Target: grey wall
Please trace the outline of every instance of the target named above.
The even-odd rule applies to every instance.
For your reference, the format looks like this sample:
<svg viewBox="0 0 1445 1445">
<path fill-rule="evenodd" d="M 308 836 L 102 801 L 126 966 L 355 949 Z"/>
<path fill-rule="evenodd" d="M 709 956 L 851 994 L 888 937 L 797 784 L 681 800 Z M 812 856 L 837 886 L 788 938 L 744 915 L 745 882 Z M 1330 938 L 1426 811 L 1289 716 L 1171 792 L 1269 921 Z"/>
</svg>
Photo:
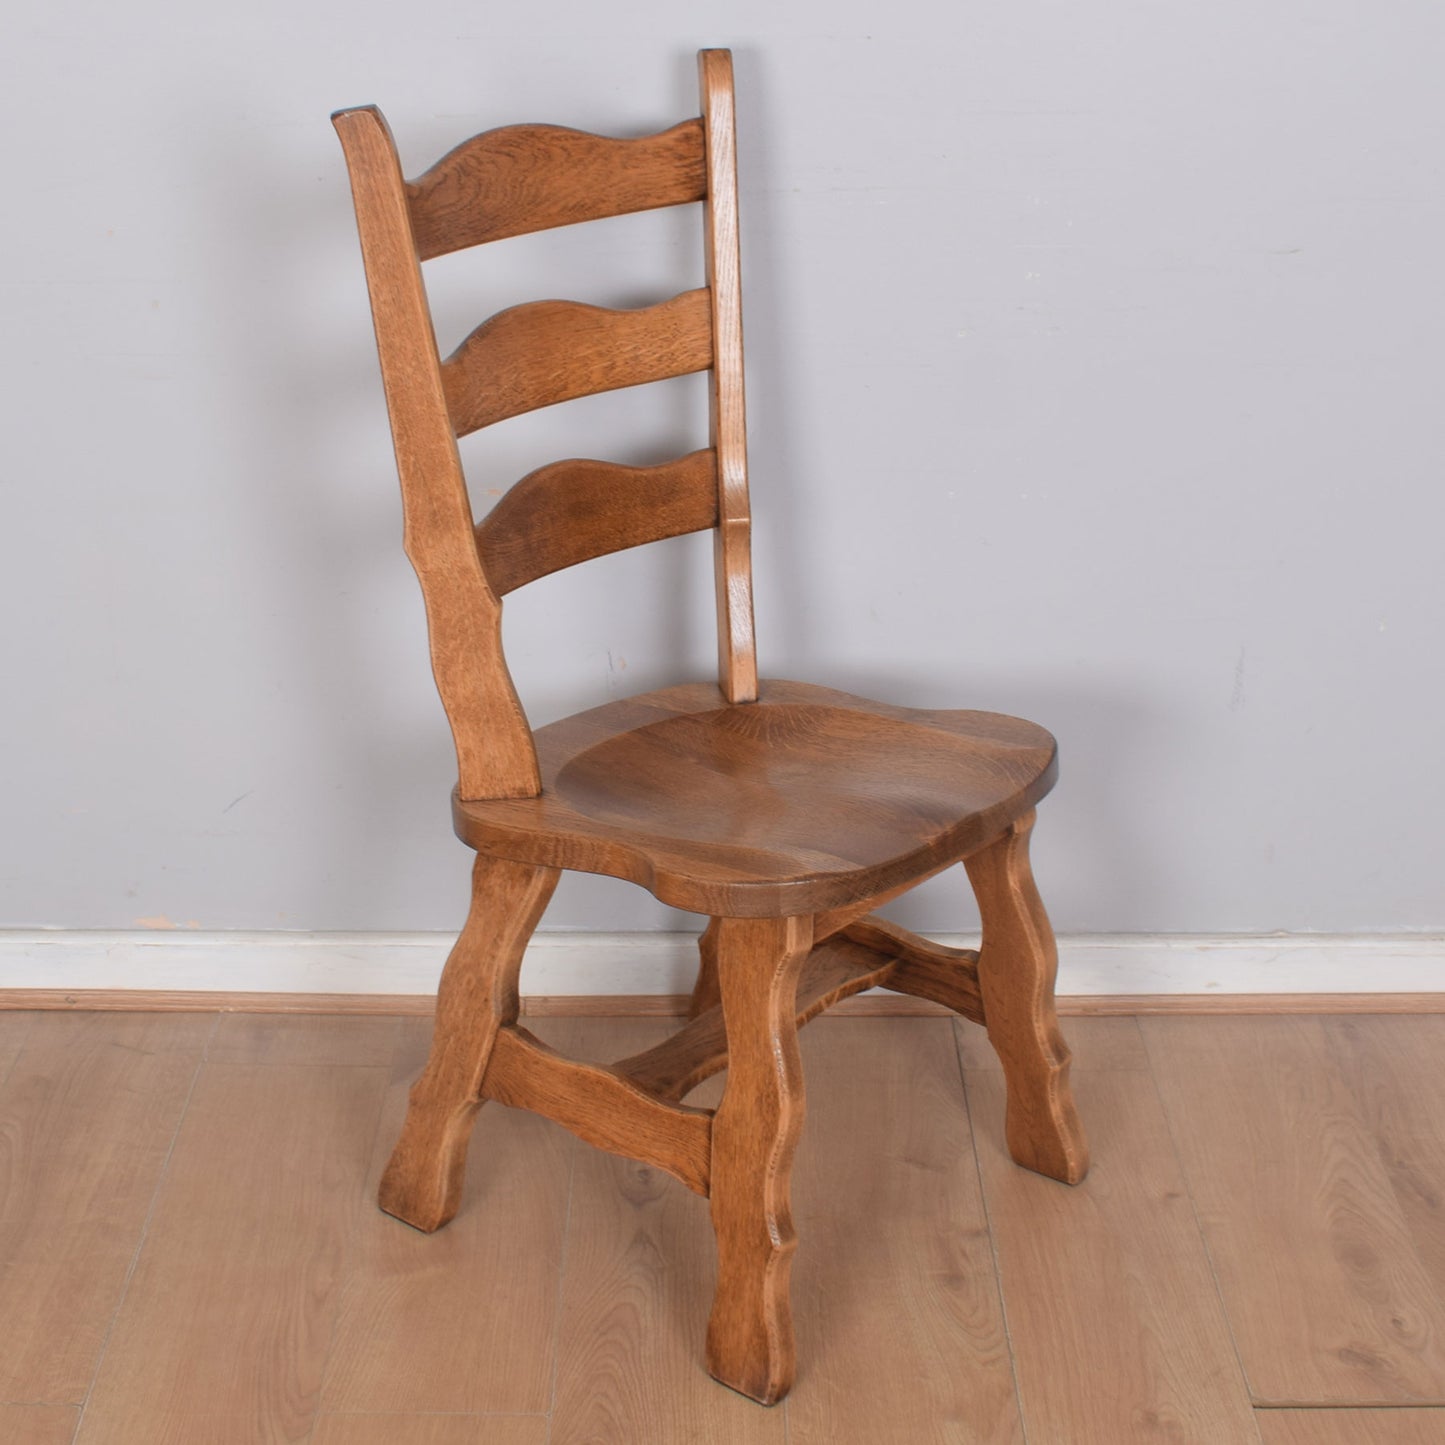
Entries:
<svg viewBox="0 0 1445 1445">
<path fill-rule="evenodd" d="M 7 141 L 4 252 L 3 750 L 0 924 L 118 928 L 161 918 L 208 928 L 450 928 L 461 920 L 468 858 L 446 823 L 453 756 L 427 668 L 420 603 L 399 545 L 399 510 L 333 106 L 382 103 L 414 170 L 475 129 L 526 118 L 638 134 L 693 112 L 696 45 L 732 44 L 739 83 L 759 621 L 763 669 L 931 706 L 987 706 L 1037 717 L 1061 737 L 1065 780 L 1042 814 L 1037 861 L 1059 927 L 1077 931 L 1369 930 L 1444 927 L 1441 631 L 1442 19 L 1436 0 L 944 4 L 712 3 L 701 20 L 673 0 L 509 6 L 459 3 L 44 4 L 21 0 L 0 90 Z M 538 584 L 508 603 L 509 646 L 533 722 L 710 667 L 708 549 L 685 538 Z M 513 242 L 437 265 L 444 342 L 493 308 L 541 294 L 634 305 L 695 282 L 700 258 L 693 216 L 671 212 Z M 511 421 L 468 445 L 478 503 L 532 465 L 572 452 L 651 461 L 694 442 L 702 395 L 695 379 Z M 679 920 L 625 884 L 580 878 L 559 893 L 550 926 L 667 927 Z M 938 930 L 970 922 L 960 884 L 935 882 L 903 915 Z"/>
</svg>

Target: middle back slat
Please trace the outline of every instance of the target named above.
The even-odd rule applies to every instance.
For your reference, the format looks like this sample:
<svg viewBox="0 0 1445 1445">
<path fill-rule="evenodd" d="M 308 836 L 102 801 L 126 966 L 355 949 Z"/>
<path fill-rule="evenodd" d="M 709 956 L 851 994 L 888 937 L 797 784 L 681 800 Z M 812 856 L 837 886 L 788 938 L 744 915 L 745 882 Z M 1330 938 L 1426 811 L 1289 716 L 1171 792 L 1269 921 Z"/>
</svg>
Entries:
<svg viewBox="0 0 1445 1445">
<path fill-rule="evenodd" d="M 708 289 L 698 288 L 642 310 L 614 310 L 565 301 L 530 302 L 498 313 L 473 331 L 442 366 L 442 379 L 452 426 L 459 437 L 500 420 L 553 403 L 610 390 L 706 370 L 713 365 L 712 319 Z"/>
</svg>

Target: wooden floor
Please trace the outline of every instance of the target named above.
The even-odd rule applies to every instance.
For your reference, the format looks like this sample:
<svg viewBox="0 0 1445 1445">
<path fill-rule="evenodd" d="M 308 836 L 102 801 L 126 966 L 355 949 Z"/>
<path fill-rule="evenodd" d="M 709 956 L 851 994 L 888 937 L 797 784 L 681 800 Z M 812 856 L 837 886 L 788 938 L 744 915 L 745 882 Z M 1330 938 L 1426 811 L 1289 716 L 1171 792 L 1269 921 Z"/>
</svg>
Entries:
<svg viewBox="0 0 1445 1445">
<path fill-rule="evenodd" d="M 1004 1445 L 1441 1445 L 1445 1440 L 1445 1017 L 1085 1018 L 1068 1021 L 1095 1171 L 1074 1191 L 1016 1169 L 1002 1152 L 1002 1082 L 980 1030 L 936 1018 L 828 1018 L 803 1035 L 810 1110 L 795 1177 L 799 1381 L 786 1404 L 766 1411 L 710 1382 L 700 1362 L 714 1264 L 705 1204 L 660 1173 L 595 1152 L 544 1121 L 489 1104 L 480 1114 L 462 1215 L 430 1239 L 376 1212 L 371 1199 L 427 1041 L 427 1022 L 414 1018 L 0 1012 L 0 1439 L 12 1445 L 684 1445 L 875 1445 L 885 1441 Z M 663 1020 L 537 1019 L 547 1041 L 587 1057 L 626 1055 L 667 1031 Z"/>
</svg>

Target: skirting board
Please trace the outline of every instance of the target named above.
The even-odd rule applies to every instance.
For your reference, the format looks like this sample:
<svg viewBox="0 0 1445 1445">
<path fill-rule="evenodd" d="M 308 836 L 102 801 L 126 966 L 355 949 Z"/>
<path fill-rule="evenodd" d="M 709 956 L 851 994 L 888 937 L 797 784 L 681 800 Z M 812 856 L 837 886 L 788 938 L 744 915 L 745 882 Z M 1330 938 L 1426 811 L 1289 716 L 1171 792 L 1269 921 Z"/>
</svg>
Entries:
<svg viewBox="0 0 1445 1445">
<path fill-rule="evenodd" d="M 431 933 L 340 933 L 28 930 L 0 932 L 0 1006 L 25 1006 L 18 991 L 57 993 L 134 992 L 413 997 L 432 995 L 454 935 Z M 1359 935 L 1067 935 L 1060 938 L 1059 996 L 1090 999 L 1189 996 L 1201 999 L 1237 996 L 1431 994 L 1445 990 L 1445 935 L 1375 934 Z M 522 994 L 534 998 L 677 996 L 689 992 L 696 970 L 696 940 L 693 934 L 542 932 L 529 945 L 522 975 Z M 941 942 L 962 948 L 978 942 L 963 935 L 933 935 Z"/>
</svg>

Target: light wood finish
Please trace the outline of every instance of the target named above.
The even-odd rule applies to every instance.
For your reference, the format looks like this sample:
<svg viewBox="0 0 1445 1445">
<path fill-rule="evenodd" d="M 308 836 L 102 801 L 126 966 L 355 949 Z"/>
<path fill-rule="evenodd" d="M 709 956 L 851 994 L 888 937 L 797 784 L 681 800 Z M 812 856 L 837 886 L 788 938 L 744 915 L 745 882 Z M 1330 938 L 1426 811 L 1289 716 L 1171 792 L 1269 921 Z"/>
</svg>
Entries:
<svg viewBox="0 0 1445 1445">
<path fill-rule="evenodd" d="M 1005 1098 L 1001 1071 L 968 1072 L 966 1082 L 977 1157 L 1000 1274 L 1025 1428 L 1029 1440 L 1144 1445 L 1168 1439 L 1210 1445 L 1258 1445 L 1251 1406 L 1186 1188 L 1171 1146 L 1169 1125 L 1147 1075 L 1135 1071 L 1081 1070 L 1077 1083 L 1090 1120 L 1098 1161 L 1088 1183 L 1075 1192 L 1011 1165 L 996 1121 Z"/>
<path fill-rule="evenodd" d="M 701 122 L 692 118 L 654 136 L 620 140 L 550 125 L 517 125 L 491 130 L 461 144 L 405 188 L 418 256 L 424 260 L 497 239 L 600 218 L 701 200 L 707 193 L 707 178 Z"/>
<path fill-rule="evenodd" d="M 1430 993 L 1327 993 L 1063 996 L 1059 1001 L 1059 1012 L 1071 1016 L 1219 1015 L 1223 1016 L 1410 1015 L 1445 1014 L 1445 991 Z"/>
<path fill-rule="evenodd" d="M 0 1405 L 0 1437 L 10 1445 L 70 1445 L 78 1422 L 79 1411 L 72 1407 L 44 1405 Z"/>
<path fill-rule="evenodd" d="M 950 1022 L 942 1019 L 839 1019 L 833 1016 L 804 1034 L 801 1047 L 810 1090 L 808 1130 L 796 1157 L 794 1207 L 801 1239 L 793 1287 L 801 1356 L 798 1383 L 787 1402 L 790 1445 L 881 1445 L 885 1442 L 951 1441 L 953 1445 L 1023 1445 L 1013 1368 Z M 1058 1442 L 1086 1442 L 1084 1435 L 1064 1434 Z"/>
<path fill-rule="evenodd" d="M 544 1413 L 550 1408 L 557 1298 L 567 1216 L 572 1140 L 537 1116 L 509 1109 L 487 1108 L 478 1116 L 468 1175 L 471 1203 L 443 1233 L 430 1237 L 402 1227 L 377 1210 L 363 1210 L 353 1237 L 320 1400 L 321 1412 L 353 1419 L 356 1413 Z M 407 1085 L 425 1060 L 432 1030 L 426 1020 L 407 1019 L 389 1068 L 390 1082 L 361 1199 L 372 1197 L 407 1107 Z"/>
<path fill-rule="evenodd" d="M 1441 1292 L 1438 1202 L 1424 1207 L 1410 1197 L 1430 1171 L 1412 1168 L 1445 1155 L 1440 1115 L 1408 1095 L 1432 1086 L 1437 1103 L 1445 1094 L 1433 1065 L 1419 1082 L 1407 1062 L 1361 1033 L 1357 1059 L 1344 1062 L 1351 1043 L 1312 1019 L 1148 1019 L 1142 1024 L 1254 1397 L 1259 1404 L 1445 1404 L 1445 1299 Z M 1418 1131 L 1410 1155 L 1397 1160 L 1391 1120 L 1409 1120 Z M 1415 1234 L 1422 1224 L 1435 1243 L 1433 1262 L 1421 1257 Z M 1427 1187 L 1438 1196 L 1438 1175 Z"/>
<path fill-rule="evenodd" d="M 758 697 L 751 568 L 751 519 L 747 464 L 734 90 L 731 56 L 727 50 L 704 50 L 698 56 L 709 186 L 705 204 L 704 232 L 708 287 L 711 302 L 714 357 L 710 393 L 711 439 L 717 458 L 719 522 L 714 539 L 721 689 L 728 703 L 747 703 Z"/>
<path fill-rule="evenodd" d="M 1445 1303 L 1445 1081 L 1439 1069 L 1441 1040 L 1409 1018 L 1350 1018 L 1325 1021 L 1322 1028 L 1333 1058 L 1358 1105 L 1362 1123 L 1371 1136 L 1419 1260 L 1433 1286 L 1437 1300 Z"/>
<path fill-rule="evenodd" d="M 584 396 L 706 370 L 712 363 L 708 291 L 699 288 L 650 307 L 634 310 L 615 310 L 565 301 L 537 301 L 505 310 L 475 329 L 442 365 L 442 381 L 452 425 L 458 437 L 527 411 Z"/>
<path fill-rule="evenodd" d="M 393 1414 L 321 1415 L 307 1445 L 549 1445 L 546 1416 L 504 1415 L 415 1415 Z"/>
<path fill-rule="evenodd" d="M 262 1014 L 240 1014 L 226 1018 L 207 1050 L 207 1061 L 212 1064 L 247 1064 L 391 1067 L 402 1027 L 395 1016 L 365 1016 L 353 1019 L 346 1028 L 338 1028 L 335 1017 L 307 1015 L 269 1016 Z"/>
<path fill-rule="evenodd" d="M 362 1188 L 387 1080 L 387 1069 L 370 1064 L 372 1039 L 362 1036 L 356 1063 L 315 1064 L 207 1063 L 192 1093 L 134 1272 L 109 1338 L 78 1435 L 78 1445 L 240 1445 L 244 1442 L 304 1439 L 316 1406 L 349 1247 L 365 1205 Z M 343 1057 L 353 1021 L 333 1020 L 333 1057 Z M 221 1019 L 216 1042 L 221 1045 L 241 1020 Z"/>
<path fill-rule="evenodd" d="M 170 1017 L 51 1014 L 34 1018 L 0 1092 L 0 1402 L 82 1404 L 144 1230 L 145 1220 L 215 1020 L 204 1016 Z"/>
<path fill-rule="evenodd" d="M 1057 960 L 1053 933 L 1034 884 L 1027 849 L 1035 817 L 1031 812 L 1016 820 L 999 840 L 964 860 L 983 920 L 983 938 L 977 965 L 984 1020 L 1008 1084 L 1006 1135 L 1015 1162 L 1067 1183 L 1078 1183 L 1088 1170 L 1088 1153 L 1069 1083 L 1069 1052 L 1057 1022 L 1053 997 Z"/>
<path fill-rule="evenodd" d="M 1269 1409 L 1257 1412 L 1262 1445 L 1439 1445 L 1445 1438 L 1445 1409 L 1425 1409 L 1405 1408 L 1362 1410 L 1342 1409 L 1322 1410 Z"/>
<path fill-rule="evenodd" d="M 408 547 L 426 598 L 435 674 L 458 749 L 454 830 L 478 855 L 471 917 L 443 978 L 434 1046 L 379 1192 L 383 1209 L 428 1232 L 456 1214 L 469 1125 L 483 1097 L 538 1112 L 590 1142 L 666 1171 L 709 1199 L 720 1263 L 706 1356 L 716 1377 L 766 1405 L 781 1399 L 793 1380 L 788 1175 L 803 1116 L 796 1029 L 825 1006 L 880 982 L 988 1024 L 1010 1080 L 1009 1135 L 1019 1161 L 1076 1182 L 1087 1167 L 1053 1006 L 1052 936 L 1029 874 L 1024 843 L 1034 807 L 1054 784 L 1056 744 L 1042 727 L 988 712 L 905 709 L 798 682 L 758 682 L 752 600 L 734 92 L 729 52 L 700 52 L 701 120 L 630 143 L 528 125 L 488 133 L 464 144 L 408 188 L 386 125 L 373 107 L 336 114 L 352 184 L 404 499 Z M 709 526 L 715 531 L 720 682 L 663 688 L 529 731 L 500 651 L 500 597 L 528 581 L 593 557 Z M 618 1065 L 578 1064 L 517 1027 L 520 955 L 561 869 L 616 875 L 713 921 L 702 943 L 693 1022 L 674 1043 Z M 490 317 L 440 361 L 419 269 L 424 258 L 495 237 L 634 209 L 702 200 L 706 285 L 636 311 L 617 311 L 563 299 L 528 302 Z M 703 370 L 710 372 L 710 447 L 650 470 L 575 459 L 532 471 L 476 527 L 458 460 L 457 437 L 538 407 Z M 873 907 L 966 857 L 984 915 L 984 954 L 941 948 L 867 915 Z M 680 1104 L 680 1093 L 726 1065 L 729 1085 L 716 1112 Z M 797 983 L 820 937 L 814 917 L 838 937 L 819 953 L 800 1001 Z"/>
<path fill-rule="evenodd" d="M 436 1001 L 433 995 L 277 993 L 221 990 L 98 990 L 0 989 L 0 1018 L 32 1012 L 181 1012 L 283 1014 L 433 1016 Z M 1213 1016 L 1332 1015 L 1416 1016 L 1445 1014 L 1445 994 L 1380 994 L 1056 995 L 1058 1017 Z M 690 1017 L 694 995 L 593 993 L 578 995 L 521 995 L 521 1017 Z M 879 1017 L 941 1015 L 952 1011 L 923 1000 L 879 992 L 841 1000 L 837 1006 L 845 1015 Z"/>
<path fill-rule="evenodd" d="M 16 1059 L 19 1055 L 32 1025 L 38 1014 L 30 1011 L 0 1014 L 0 1087 L 4 1084 Z"/>
<path fill-rule="evenodd" d="M 596 461 L 570 460 L 539 468 L 515 484 L 476 527 L 477 544 L 490 582 L 498 597 L 541 577 L 581 562 L 653 541 L 712 528 L 717 522 L 716 466 L 713 451 L 705 449 L 653 467 L 628 467 Z"/>
<path fill-rule="evenodd" d="M 478 855 L 473 868 L 471 908 L 467 923 L 450 956 L 439 989 L 434 1040 L 427 1066 L 412 1090 L 406 1123 L 380 1183 L 379 1202 L 383 1210 L 428 1233 L 456 1215 L 472 1122 L 483 1097 L 483 1081 L 499 1028 L 516 1021 L 519 1011 L 518 978 L 525 947 L 556 886 L 557 872 Z"/>
<path fill-rule="evenodd" d="M 1083 1069 L 1102 1069 L 1149 1072 L 1150 1066 L 1147 1050 L 1136 1021 L 1131 1018 L 1101 1017 L 1083 1017 L 1071 1025 L 1071 1072 Z M 1001 1071 L 1003 1065 L 983 1032 L 957 1024 L 955 1033 L 960 1063 L 965 1070 Z"/>
<path fill-rule="evenodd" d="M 81 1445 L 245 1445 L 290 1439 L 365 1445 L 372 1427 L 401 1442 L 474 1424 L 482 1441 L 533 1440 L 550 1414 L 552 1441 L 738 1445 L 839 1445 L 895 1439 L 1012 1442 L 992 1265 L 996 1250 L 1027 1437 L 1032 1441 L 1259 1445 L 1241 1412 L 1242 1373 L 1193 1219 L 1200 1201 L 1171 1156 L 1169 1132 L 1191 1133 L 1189 1109 L 1166 1121 L 1134 1020 L 1081 1019 L 1073 1032 L 1075 1080 L 1098 1133 L 1098 1168 L 1078 1192 L 1013 1169 L 1002 1138 L 1002 1072 L 981 1033 L 960 1020 L 827 1018 L 802 1035 L 811 1117 L 793 1171 L 800 1376 L 785 1406 L 769 1412 L 712 1383 L 696 1361 L 714 1282 L 706 1205 L 660 1171 L 595 1151 L 527 1111 L 490 1108 L 479 1114 L 467 1207 L 443 1235 L 423 1236 L 367 1207 L 428 1042 L 422 1019 L 221 1017 L 157 1186 L 137 1266 L 122 1301 L 82 1293 L 36 1320 L 36 1356 L 84 1333 L 109 1340 L 80 1433 Z M 1434 1268 L 1445 1082 L 1445 1029 L 1440 1017 L 1332 1019 L 1321 1027 L 1343 1091 L 1324 1101 L 1332 1117 L 1353 1108 L 1376 1142 L 1399 1216 L 1371 1229 L 1380 1193 L 1357 1189 L 1351 1197 L 1381 1279 Z M 1266 1170 L 1231 1196 L 1230 1210 L 1282 1219 L 1275 1232 L 1239 1231 L 1268 1287 L 1281 1287 L 1276 1252 L 1288 1248 L 1302 1277 L 1336 1271 L 1336 1238 L 1311 1224 L 1312 1197 L 1343 1193 L 1334 1150 L 1303 1147 L 1304 1185 L 1278 1189 Z M 1253 1425 L 1266 1445 L 1417 1445 L 1436 1438 L 1445 1405 L 1377 1408 L 1340 1398 L 1333 1408 L 1256 1408 Z M 72 1168 L 76 1140 L 45 1110 L 6 1115 L 0 1159 L 25 1161 L 26 1174 L 73 1178 L 76 1205 L 38 1245 L 85 1260 L 99 1192 Z M 111 1014 L 55 1021 L 96 1033 L 60 1076 L 73 1093 L 106 1039 L 137 1068 L 149 1068 L 211 1018 L 154 1017 L 138 1054 L 133 1019 Z M 541 1019 L 548 1046 L 590 1059 L 645 1055 L 664 1041 L 665 1020 Z M 0 1439 L 69 1440 L 76 1406 L 0 1400 Z M 1268 1025 L 1276 1077 L 1308 1076 L 1321 1049 L 1315 1029 L 1232 1020 L 1228 1033 Z M 1247 1108 L 1285 1130 L 1302 1127 L 1294 1090 L 1264 1088 L 1253 1091 Z M 154 1119 L 145 1107 L 113 1113 L 115 1158 L 143 1152 Z M 1222 1129 L 1216 1171 L 1238 1180 L 1263 1131 Z M 962 1045 L 973 1141 L 946 1041 L 950 1026 Z M 688 1099 L 715 1108 L 724 1080 L 715 1076 Z M 385 1083 L 385 1111 L 374 1129 L 368 1102 Z M 1350 1312 L 1315 1294 L 1348 1336 Z M 395 1057 L 378 1067 L 386 1026 L 396 1032 Z M 1257 1043 L 1246 1043 L 1239 1071 L 1254 1074 Z M 984 1170 L 988 1210 L 981 1212 L 974 1154 Z M 1339 1237 L 1357 1253 L 1353 1220 Z"/>
<path fill-rule="evenodd" d="M 723 919 L 719 926 L 720 982 L 729 1048 L 728 1081 L 714 1121 L 711 1202 L 718 1249 L 718 1284 L 707 1336 L 707 1367 L 718 1380 L 767 1405 L 781 1398 L 790 1387 L 796 1367 L 789 1290 L 792 1257 L 796 1244 L 789 1203 L 791 1160 L 802 1129 L 804 1106 L 796 1021 L 797 978 L 812 946 L 811 919 Z"/>
</svg>

